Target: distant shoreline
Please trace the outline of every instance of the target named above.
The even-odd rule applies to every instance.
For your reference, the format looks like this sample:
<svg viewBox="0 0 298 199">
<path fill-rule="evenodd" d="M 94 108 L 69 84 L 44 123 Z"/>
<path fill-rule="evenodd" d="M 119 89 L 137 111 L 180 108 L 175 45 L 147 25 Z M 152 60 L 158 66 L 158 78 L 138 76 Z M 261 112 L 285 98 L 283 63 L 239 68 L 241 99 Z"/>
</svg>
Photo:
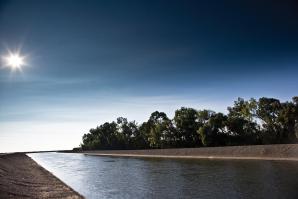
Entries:
<svg viewBox="0 0 298 199">
<path fill-rule="evenodd" d="M 163 158 L 198 159 L 226 159 L 249 160 L 270 160 L 293 161 L 298 161 L 298 144 L 278 144 L 274 145 L 261 145 L 239 146 L 215 147 L 189 148 L 158 149 L 138 150 L 104 150 L 84 151 L 78 152 L 86 155 L 99 156 L 127 157 L 157 158 Z"/>
</svg>

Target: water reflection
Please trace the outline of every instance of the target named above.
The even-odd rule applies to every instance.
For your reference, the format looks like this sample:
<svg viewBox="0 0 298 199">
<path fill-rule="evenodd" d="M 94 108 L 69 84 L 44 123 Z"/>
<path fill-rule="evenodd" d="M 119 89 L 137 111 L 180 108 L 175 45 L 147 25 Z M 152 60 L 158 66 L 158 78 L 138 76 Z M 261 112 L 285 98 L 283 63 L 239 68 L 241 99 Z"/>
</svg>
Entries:
<svg viewBox="0 0 298 199">
<path fill-rule="evenodd" d="M 295 198 L 298 194 L 298 162 L 292 162 L 240 160 L 189 160 L 141 158 L 127 158 L 105 157 L 88 156 L 80 154 L 52 153 L 42 153 L 38 154 L 30 154 L 31 157 L 62 180 L 87 198 L 93 199 L 102 198 L 180 198 Z"/>
</svg>

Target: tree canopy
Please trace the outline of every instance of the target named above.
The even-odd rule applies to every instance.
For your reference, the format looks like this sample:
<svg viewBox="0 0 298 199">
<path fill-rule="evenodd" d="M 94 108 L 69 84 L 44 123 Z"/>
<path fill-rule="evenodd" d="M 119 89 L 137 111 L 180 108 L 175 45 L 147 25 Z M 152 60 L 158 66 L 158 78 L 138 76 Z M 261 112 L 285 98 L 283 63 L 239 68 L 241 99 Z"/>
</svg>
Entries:
<svg viewBox="0 0 298 199">
<path fill-rule="evenodd" d="M 199 110 L 183 107 L 175 111 L 174 119 L 171 119 L 163 112 L 156 111 L 152 113 L 148 120 L 139 125 L 134 121 L 129 121 L 125 118 L 119 117 L 116 122 L 107 122 L 95 128 L 90 129 L 89 133 L 83 135 L 81 147 L 84 150 L 109 149 L 136 149 L 159 148 L 199 147 L 206 146 L 218 146 L 241 145 L 292 143 L 298 143 L 298 97 L 293 97 L 292 101 L 281 102 L 277 99 L 264 97 L 257 100 L 253 98 L 246 100 L 239 98 L 235 101 L 233 106 L 227 108 L 228 114 L 218 113 L 211 110 Z"/>
</svg>

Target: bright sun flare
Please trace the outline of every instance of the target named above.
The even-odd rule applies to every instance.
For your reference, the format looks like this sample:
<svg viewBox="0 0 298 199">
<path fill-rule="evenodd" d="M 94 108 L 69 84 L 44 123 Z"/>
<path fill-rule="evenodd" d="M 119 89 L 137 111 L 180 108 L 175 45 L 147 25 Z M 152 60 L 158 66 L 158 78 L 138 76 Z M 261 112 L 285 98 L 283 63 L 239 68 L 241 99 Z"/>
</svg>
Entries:
<svg viewBox="0 0 298 199">
<path fill-rule="evenodd" d="M 5 58 L 7 63 L 5 64 L 8 66 L 14 69 L 17 68 L 22 68 L 20 67 L 24 65 L 24 57 L 23 57 L 18 54 L 10 54 L 9 56 Z"/>
</svg>

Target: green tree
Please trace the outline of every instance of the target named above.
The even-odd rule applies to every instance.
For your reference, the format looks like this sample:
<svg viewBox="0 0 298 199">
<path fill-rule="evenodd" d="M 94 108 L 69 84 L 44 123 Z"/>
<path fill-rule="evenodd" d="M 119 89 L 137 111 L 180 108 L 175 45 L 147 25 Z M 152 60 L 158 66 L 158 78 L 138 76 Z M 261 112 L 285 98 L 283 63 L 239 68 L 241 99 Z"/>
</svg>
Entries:
<svg viewBox="0 0 298 199">
<path fill-rule="evenodd" d="M 270 98 L 266 98 L 264 97 L 259 99 L 257 113 L 257 117 L 261 120 L 262 126 L 262 135 L 263 143 L 282 143 L 282 130 L 279 117 L 282 109 L 282 105 L 278 99 Z"/>
<path fill-rule="evenodd" d="M 213 113 L 208 120 L 208 121 L 203 124 L 203 126 L 199 127 L 198 132 L 199 135 L 202 141 L 202 144 L 205 146 L 215 146 L 226 145 L 226 140 L 228 135 L 225 126 L 225 124 L 227 120 L 227 116 L 221 113 Z"/>
<path fill-rule="evenodd" d="M 200 146 L 201 144 L 200 138 L 198 135 L 197 130 L 199 126 L 198 119 L 198 114 L 196 110 L 192 108 L 187 108 L 183 107 L 180 109 L 175 111 L 174 122 L 174 123 L 176 127 L 177 133 L 179 136 L 179 142 L 181 146 L 186 147 L 191 147 Z"/>
<path fill-rule="evenodd" d="M 294 106 L 295 106 L 295 128 L 294 126 L 295 130 L 296 142 L 298 142 L 298 96 L 296 96 L 292 98 Z"/>
<path fill-rule="evenodd" d="M 147 123 L 148 127 L 148 139 L 150 147 L 155 148 L 161 148 L 167 145 L 168 138 L 170 137 L 172 124 L 171 121 L 164 112 L 160 112 L 156 111 L 152 113 Z"/>
<path fill-rule="evenodd" d="M 284 102 L 286 103 L 281 103 L 281 109 L 279 112 L 279 114 L 277 119 L 278 123 L 280 126 L 279 128 L 281 132 L 280 133 L 280 142 L 283 143 L 293 143 L 297 142 L 296 131 L 295 127 L 296 123 L 296 108 L 294 103 L 292 102 Z"/>
<path fill-rule="evenodd" d="M 254 122 L 245 119 L 241 117 L 233 117 L 229 116 L 226 122 L 226 128 L 227 128 L 230 140 L 229 141 L 230 143 L 226 145 L 228 145 L 232 144 L 233 145 L 242 145 L 255 144 L 259 144 L 261 143 L 260 138 L 260 130 L 258 124 Z"/>
<path fill-rule="evenodd" d="M 119 143 L 122 147 L 123 148 L 127 149 L 132 148 L 132 137 L 134 129 L 130 128 L 130 127 L 129 123 L 127 119 L 122 117 L 118 117 L 120 118 L 117 118 L 117 125 L 118 129 L 117 138 Z"/>
<path fill-rule="evenodd" d="M 234 106 L 232 107 L 228 107 L 228 118 L 226 123 L 227 129 L 229 132 L 229 138 L 230 138 L 229 142 L 234 145 L 253 144 L 261 143 L 260 138 L 260 128 L 258 124 L 257 123 L 257 118 L 258 102 L 253 98 L 252 98 L 248 101 L 246 101 L 242 98 L 238 98 L 238 100 L 234 102 Z"/>
<path fill-rule="evenodd" d="M 238 98 L 237 101 L 234 101 L 234 106 L 232 107 L 228 107 L 229 115 L 229 117 L 238 118 L 242 118 L 249 121 L 253 121 L 255 118 L 257 113 L 258 103 L 254 98 L 252 98 L 248 101 L 246 101 L 242 98 Z"/>
<path fill-rule="evenodd" d="M 165 113 L 156 111 L 152 113 L 148 121 L 139 125 L 134 121 L 129 121 L 125 118 L 121 117 L 117 118 L 117 122 L 107 122 L 95 128 L 90 129 L 88 133 L 83 135 L 81 146 L 82 150 L 107 149 L 134 149 L 157 148 L 180 147 L 216 146 L 252 144 L 296 143 L 298 142 L 298 97 L 293 97 L 292 102 L 280 102 L 278 99 L 262 97 L 257 101 L 252 98 L 247 101 L 241 98 L 237 99 L 232 107 L 228 107 L 229 113 L 226 115 L 209 110 L 202 110 L 198 111 L 192 108 L 187 108 L 183 107 L 175 111 L 175 115 L 173 120 L 169 119 Z"/>
<path fill-rule="evenodd" d="M 201 110 L 197 112 L 197 118 L 198 116 L 197 120 L 199 124 L 199 126 L 201 126 L 207 123 L 210 118 L 215 114 L 215 112 L 211 110 Z"/>
</svg>

